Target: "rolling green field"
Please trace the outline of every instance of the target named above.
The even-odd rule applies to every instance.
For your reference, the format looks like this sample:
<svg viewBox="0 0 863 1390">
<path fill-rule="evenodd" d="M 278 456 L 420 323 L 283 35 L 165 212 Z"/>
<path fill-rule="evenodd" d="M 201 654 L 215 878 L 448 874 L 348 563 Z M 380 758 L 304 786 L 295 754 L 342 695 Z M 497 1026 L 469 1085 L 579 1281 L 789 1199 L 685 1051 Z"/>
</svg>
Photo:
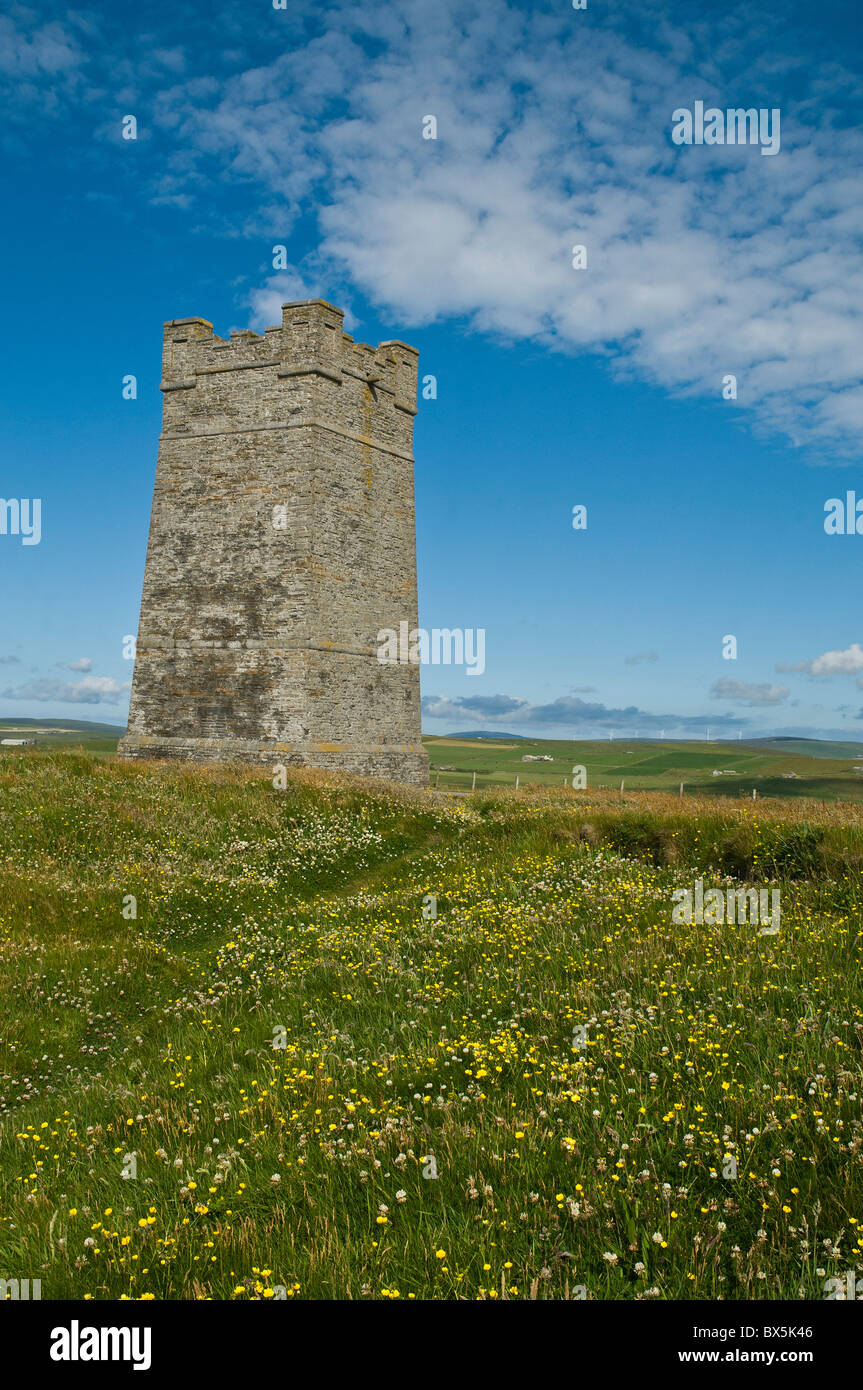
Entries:
<svg viewBox="0 0 863 1390">
<path fill-rule="evenodd" d="M 477 787 L 513 786 L 517 774 L 521 785 L 562 786 L 565 778 L 571 781 L 574 765 L 586 768 L 587 788 L 625 788 L 671 792 L 684 782 L 684 794 L 732 797 L 750 796 L 754 788 L 760 796 L 803 796 L 831 800 L 863 801 L 863 771 L 855 772 L 855 763 L 863 770 L 863 745 L 835 745 L 819 741 L 797 740 L 766 745 L 742 742 L 536 741 L 493 742 L 426 737 L 423 741 L 431 759 L 433 783 L 452 788 L 471 786 L 475 771 Z M 551 754 L 553 763 L 523 763 L 523 755 Z M 435 770 L 452 765 L 456 771 Z"/>
<path fill-rule="evenodd" d="M 11 756 L 0 770 L 0 1277 L 42 1279 L 42 1299 L 707 1300 L 824 1298 L 826 1280 L 863 1272 L 863 1002 L 860 989 L 863 811 L 796 800 L 749 803 L 641 792 L 487 791 L 463 798 L 305 772 L 279 791 L 257 770 L 125 762 L 59 750 Z M 706 885 L 753 885 L 781 891 L 781 929 L 768 935 L 752 922 L 673 922 L 671 895 L 702 877 Z"/>
<path fill-rule="evenodd" d="M 88 752 L 103 756 L 116 754 L 118 740 L 125 731 L 125 727 L 95 722 L 58 719 L 51 721 L 18 718 L 0 720 L 0 737 L 23 738 L 34 739 L 37 751 L 48 752 L 57 747 L 70 748 L 80 748 Z M 14 748 L 0 748 L 0 757 L 16 752 Z"/>
</svg>

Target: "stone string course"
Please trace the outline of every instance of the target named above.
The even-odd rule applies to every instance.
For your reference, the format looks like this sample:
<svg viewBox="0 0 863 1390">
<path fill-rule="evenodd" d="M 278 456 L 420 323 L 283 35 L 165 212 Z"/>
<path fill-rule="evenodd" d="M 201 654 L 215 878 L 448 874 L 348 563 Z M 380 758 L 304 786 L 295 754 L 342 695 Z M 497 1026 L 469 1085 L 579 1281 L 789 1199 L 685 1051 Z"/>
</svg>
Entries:
<svg viewBox="0 0 863 1390">
<path fill-rule="evenodd" d="M 362 345 L 343 332 L 343 312 L 322 300 L 283 305 L 282 326 L 220 339 L 204 319 L 175 320 L 164 325 L 163 420 L 152 509 L 128 730 L 118 749 L 122 756 L 245 761 L 340 770 L 425 785 L 429 760 L 420 739 L 419 666 L 378 664 L 376 634 L 405 620 L 418 626 L 412 441 L 418 353 L 399 341 Z M 273 527 L 274 507 L 285 507 L 285 529 Z"/>
</svg>

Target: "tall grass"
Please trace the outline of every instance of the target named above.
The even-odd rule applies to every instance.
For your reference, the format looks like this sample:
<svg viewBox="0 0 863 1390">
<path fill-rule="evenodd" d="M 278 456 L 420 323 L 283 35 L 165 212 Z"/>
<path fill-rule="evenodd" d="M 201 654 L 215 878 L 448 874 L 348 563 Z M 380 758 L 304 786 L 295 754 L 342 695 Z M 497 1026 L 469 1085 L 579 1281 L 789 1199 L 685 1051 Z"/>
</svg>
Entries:
<svg viewBox="0 0 863 1390">
<path fill-rule="evenodd" d="M 570 792 L 483 793 L 463 799 L 302 772 L 281 793 L 254 770 L 126 763 L 69 753 L 21 754 L 5 760 L 0 783 L 0 1277 L 41 1278 L 43 1298 L 820 1298 L 827 1278 L 863 1266 L 863 1125 L 861 1121 L 861 811 L 850 807 Z M 671 893 L 700 875 L 707 883 L 770 883 L 782 889 L 782 931 L 772 938 L 747 925 L 672 924 Z"/>
</svg>

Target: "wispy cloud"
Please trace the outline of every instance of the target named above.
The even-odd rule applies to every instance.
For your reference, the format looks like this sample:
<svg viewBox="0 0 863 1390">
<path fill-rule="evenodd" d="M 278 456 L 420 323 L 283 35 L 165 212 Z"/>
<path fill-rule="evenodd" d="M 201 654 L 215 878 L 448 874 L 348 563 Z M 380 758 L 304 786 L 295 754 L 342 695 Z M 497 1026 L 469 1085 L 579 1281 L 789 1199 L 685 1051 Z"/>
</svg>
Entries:
<svg viewBox="0 0 863 1390">
<path fill-rule="evenodd" d="M 56 21 L 39 23 L 35 13 L 19 7 L 17 17 L 8 15 L 0 16 L 0 73 L 21 80 L 47 77 L 52 79 L 80 66 L 84 57 L 81 46 L 69 28 Z"/>
<path fill-rule="evenodd" d="M 735 701 L 752 707 L 782 704 L 790 692 L 788 687 L 766 684 L 755 684 L 726 678 L 716 680 L 711 687 L 710 695 L 713 699 Z"/>
<path fill-rule="evenodd" d="M 646 652 L 641 652 L 625 657 L 625 664 L 630 665 L 637 665 L 644 662 L 649 663 L 656 663 L 659 659 L 659 653 L 655 651 L 650 651 Z"/>
</svg>

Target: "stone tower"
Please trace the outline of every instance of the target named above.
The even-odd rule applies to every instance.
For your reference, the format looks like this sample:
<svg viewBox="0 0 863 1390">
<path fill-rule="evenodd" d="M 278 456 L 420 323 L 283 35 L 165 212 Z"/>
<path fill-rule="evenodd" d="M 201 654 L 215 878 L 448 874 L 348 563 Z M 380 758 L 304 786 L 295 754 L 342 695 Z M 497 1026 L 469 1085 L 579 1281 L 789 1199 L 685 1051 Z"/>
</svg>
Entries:
<svg viewBox="0 0 863 1390">
<path fill-rule="evenodd" d="M 418 664 L 379 664 L 377 632 L 418 623 L 412 445 L 418 352 L 397 340 L 370 347 L 343 333 L 343 312 L 322 300 L 284 304 L 281 326 L 220 339 L 203 318 L 181 319 L 164 325 L 163 417 L 146 562 L 128 730 L 119 747 L 121 756 L 227 760 L 328 768 L 422 784 L 428 781 L 428 757 L 421 744 Z"/>
</svg>

